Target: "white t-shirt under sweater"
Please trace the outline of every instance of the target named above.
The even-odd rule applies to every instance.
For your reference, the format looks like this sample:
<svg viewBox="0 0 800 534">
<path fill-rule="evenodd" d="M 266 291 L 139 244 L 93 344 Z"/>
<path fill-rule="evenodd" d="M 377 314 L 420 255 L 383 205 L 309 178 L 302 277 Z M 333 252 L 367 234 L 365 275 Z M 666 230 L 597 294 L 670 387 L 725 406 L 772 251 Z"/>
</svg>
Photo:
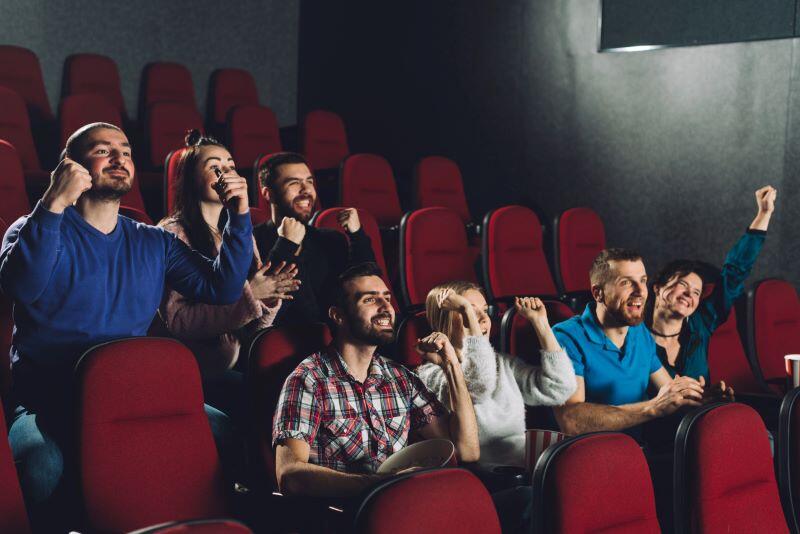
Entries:
<svg viewBox="0 0 800 534">
<path fill-rule="evenodd" d="M 576 381 L 573 367 L 565 351 L 541 351 L 541 367 L 532 366 L 519 358 L 495 352 L 486 336 L 466 336 L 462 352 L 462 367 L 466 383 L 474 405 L 479 430 L 480 450 L 480 463 L 523 466 L 525 453 L 525 405 L 537 405 L 554 406 L 563 405 L 576 389 Z M 438 365 L 427 363 L 418 368 L 417 372 L 426 385 L 444 405 L 449 407 L 449 392 L 446 377 Z"/>
</svg>

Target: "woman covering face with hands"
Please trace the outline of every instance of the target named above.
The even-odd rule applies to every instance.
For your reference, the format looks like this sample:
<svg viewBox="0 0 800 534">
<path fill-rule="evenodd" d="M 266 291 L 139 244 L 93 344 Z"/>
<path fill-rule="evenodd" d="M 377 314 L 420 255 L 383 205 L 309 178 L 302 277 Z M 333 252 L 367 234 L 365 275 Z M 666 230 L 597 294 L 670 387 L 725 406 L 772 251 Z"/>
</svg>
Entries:
<svg viewBox="0 0 800 534">
<path fill-rule="evenodd" d="M 459 360 L 476 413 L 479 430 L 482 463 L 523 466 L 525 441 L 525 405 L 561 405 L 570 397 L 576 388 L 574 371 L 569 359 L 557 342 L 549 325 L 545 308 L 540 299 L 528 297 L 517 298 L 515 304 L 518 313 L 530 321 L 540 341 L 542 366 L 535 367 L 518 358 L 495 352 L 489 341 L 491 320 L 487 313 L 487 304 L 481 287 L 469 282 L 450 282 L 436 287 L 429 292 L 426 301 L 426 311 L 429 322 L 434 332 L 419 341 L 418 348 L 427 362 L 418 368 L 419 376 L 445 406 L 449 406 L 449 392 L 440 365 L 442 359 Z"/>
<path fill-rule="evenodd" d="M 215 306 L 191 300 L 169 289 L 159 311 L 170 332 L 190 346 L 198 359 L 203 377 L 207 402 L 225 411 L 235 411 L 239 408 L 229 406 L 229 399 L 242 396 L 242 374 L 229 370 L 237 363 L 243 339 L 249 339 L 256 331 L 270 326 L 283 300 L 291 299 L 300 282 L 294 278 L 298 271 L 294 264 L 262 264 L 255 246 L 250 275 L 238 302 L 224 306 Z M 196 129 L 187 136 L 187 147 L 179 164 L 175 186 L 175 202 L 173 212 L 159 224 L 210 259 L 218 255 L 227 216 L 224 206 L 229 205 L 240 212 L 248 210 L 247 181 L 237 174 L 234 162 L 228 150 L 214 139 L 203 137 Z"/>
</svg>

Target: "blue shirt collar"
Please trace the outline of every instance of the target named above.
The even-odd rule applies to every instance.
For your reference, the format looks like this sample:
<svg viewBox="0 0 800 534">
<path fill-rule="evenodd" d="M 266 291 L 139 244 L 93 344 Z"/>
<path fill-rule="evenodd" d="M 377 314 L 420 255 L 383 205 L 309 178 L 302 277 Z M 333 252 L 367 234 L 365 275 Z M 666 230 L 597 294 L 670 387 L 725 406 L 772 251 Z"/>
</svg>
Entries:
<svg viewBox="0 0 800 534">
<path fill-rule="evenodd" d="M 613 350 L 619 352 L 623 352 L 622 349 L 618 348 L 606 335 L 598 321 L 595 311 L 597 303 L 591 302 L 587 304 L 585 309 L 581 316 L 581 323 L 585 331 L 587 336 L 591 342 L 600 345 L 609 350 Z M 630 335 L 630 327 L 627 334 Z"/>
</svg>

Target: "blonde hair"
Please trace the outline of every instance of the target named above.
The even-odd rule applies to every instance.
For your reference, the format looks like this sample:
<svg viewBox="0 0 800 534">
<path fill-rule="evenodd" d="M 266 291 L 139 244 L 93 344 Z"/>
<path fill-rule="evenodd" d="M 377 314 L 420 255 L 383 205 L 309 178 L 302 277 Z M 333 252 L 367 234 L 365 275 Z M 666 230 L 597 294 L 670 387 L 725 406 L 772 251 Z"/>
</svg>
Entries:
<svg viewBox="0 0 800 534">
<path fill-rule="evenodd" d="M 442 310 L 437 301 L 436 297 L 442 290 L 452 289 L 457 295 L 462 295 L 471 290 L 479 291 L 485 297 L 484 289 L 473 282 L 465 281 L 452 281 L 437 285 L 430 290 L 426 298 L 425 308 L 428 322 L 433 331 L 441 332 L 453 341 L 454 336 L 455 322 L 458 312 L 446 310 Z"/>
</svg>

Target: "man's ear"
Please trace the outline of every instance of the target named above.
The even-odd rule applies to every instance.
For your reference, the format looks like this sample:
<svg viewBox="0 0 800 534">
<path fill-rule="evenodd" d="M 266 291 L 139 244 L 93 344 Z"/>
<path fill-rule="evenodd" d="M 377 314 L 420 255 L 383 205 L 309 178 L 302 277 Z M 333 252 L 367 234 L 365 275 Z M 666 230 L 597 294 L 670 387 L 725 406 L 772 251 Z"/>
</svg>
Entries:
<svg viewBox="0 0 800 534">
<path fill-rule="evenodd" d="M 597 302 L 602 302 L 604 297 L 603 289 L 601 285 L 591 285 L 591 292 L 593 299 Z"/>
<path fill-rule="evenodd" d="M 270 201 L 270 195 L 269 188 L 266 186 L 262 186 L 261 189 L 261 193 L 264 198 L 267 202 L 268 204 Z"/>
<path fill-rule="evenodd" d="M 343 319 L 343 315 L 341 309 L 334 305 L 329 307 L 328 314 L 329 318 L 338 326 L 341 326 Z"/>
</svg>

